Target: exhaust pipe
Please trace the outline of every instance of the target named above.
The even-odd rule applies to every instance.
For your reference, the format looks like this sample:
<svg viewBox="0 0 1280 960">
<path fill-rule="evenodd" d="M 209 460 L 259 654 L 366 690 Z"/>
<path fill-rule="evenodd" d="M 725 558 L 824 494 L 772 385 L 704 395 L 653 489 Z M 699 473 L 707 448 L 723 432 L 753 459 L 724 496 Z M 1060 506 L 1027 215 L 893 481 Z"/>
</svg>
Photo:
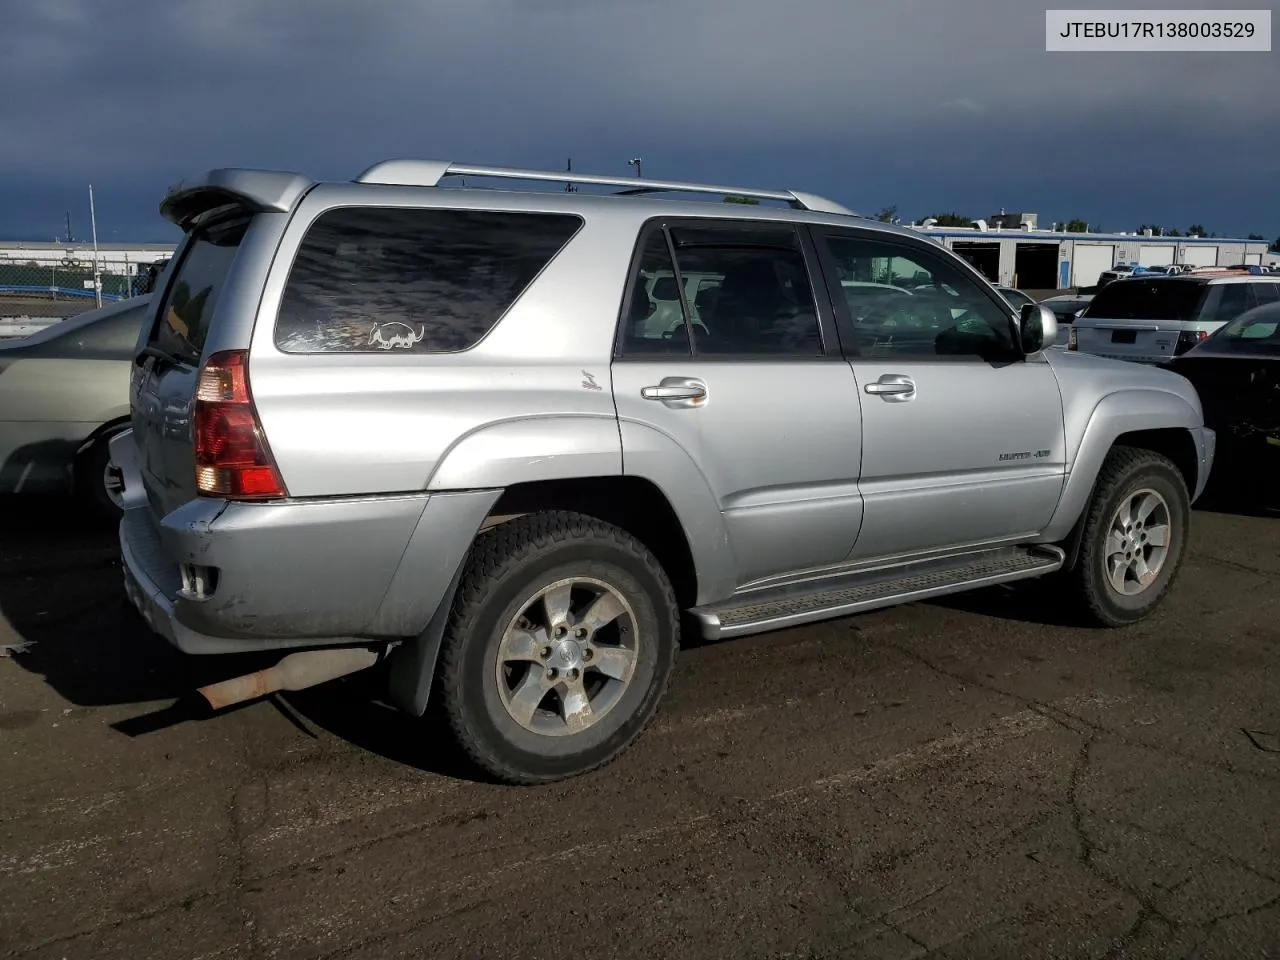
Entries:
<svg viewBox="0 0 1280 960">
<path fill-rule="evenodd" d="M 295 691 L 305 689 L 372 666 L 379 660 L 379 651 L 365 648 L 338 648 L 334 649 L 298 652 L 285 657 L 275 666 L 253 673 L 201 687 L 198 691 L 215 711 L 245 701 L 262 697 L 281 690 Z"/>
</svg>

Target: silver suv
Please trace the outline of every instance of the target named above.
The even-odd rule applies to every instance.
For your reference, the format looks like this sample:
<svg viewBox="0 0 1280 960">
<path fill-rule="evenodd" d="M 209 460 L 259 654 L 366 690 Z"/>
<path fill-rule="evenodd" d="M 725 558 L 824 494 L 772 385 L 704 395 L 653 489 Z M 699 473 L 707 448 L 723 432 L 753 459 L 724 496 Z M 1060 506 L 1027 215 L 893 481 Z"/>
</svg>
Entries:
<svg viewBox="0 0 1280 960">
<path fill-rule="evenodd" d="M 1121 360 L 1155 364 L 1163 363 L 1190 350 L 1233 319 L 1255 306 L 1280 301 L 1280 277 L 1234 273 L 1204 273 L 1173 276 L 1137 276 L 1112 282 L 1099 291 L 1069 330 L 1068 349 Z"/>
<path fill-rule="evenodd" d="M 1025 578 L 1060 575 L 1093 622 L 1114 627 L 1147 617 L 1169 591 L 1187 547 L 1189 504 L 1205 485 L 1215 447 L 1194 388 L 1175 373 L 1042 348 L 1057 336 L 1053 313 L 1037 304 L 1016 312 L 973 268 L 924 235 L 865 219 L 809 194 L 392 160 L 349 182 L 316 183 L 293 173 L 219 169 L 169 192 L 161 211 L 186 232 L 139 341 L 131 385 L 132 429 L 112 443 L 123 481 L 121 536 L 128 594 L 153 628 L 192 655 L 291 649 L 278 666 L 203 689 L 214 706 L 315 684 L 386 659 L 392 702 L 419 717 L 430 699 L 463 749 L 491 777 L 534 783 L 582 773 L 618 755 L 655 714 L 683 635 L 734 637 Z M 515 183 L 567 180 L 623 194 L 509 188 Z M 449 188 L 458 175 L 509 189 Z"/>
</svg>

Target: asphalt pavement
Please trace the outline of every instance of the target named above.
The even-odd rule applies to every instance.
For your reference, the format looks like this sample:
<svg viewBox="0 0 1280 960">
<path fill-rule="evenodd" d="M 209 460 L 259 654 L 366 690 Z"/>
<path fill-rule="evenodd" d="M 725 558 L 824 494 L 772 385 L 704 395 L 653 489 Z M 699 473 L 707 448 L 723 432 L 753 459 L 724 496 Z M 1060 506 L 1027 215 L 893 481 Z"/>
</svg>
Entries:
<svg viewBox="0 0 1280 960">
<path fill-rule="evenodd" d="M 1000 589 L 741 640 L 686 648 L 662 714 L 635 747 L 603 771 L 547 788 L 505 788 L 471 781 L 429 723 L 409 721 L 378 704 L 375 674 L 209 716 L 189 695 L 196 685 L 251 665 L 184 659 L 153 637 L 125 604 L 112 532 L 88 529 L 63 503 L 9 501 L 0 507 L 0 749 L 0 958 L 203 958 L 827 958 L 1280 957 L 1280 515 L 1196 510 L 1191 552 L 1172 600 L 1151 622 L 1116 632 L 1074 627 L 1052 592 Z"/>
</svg>

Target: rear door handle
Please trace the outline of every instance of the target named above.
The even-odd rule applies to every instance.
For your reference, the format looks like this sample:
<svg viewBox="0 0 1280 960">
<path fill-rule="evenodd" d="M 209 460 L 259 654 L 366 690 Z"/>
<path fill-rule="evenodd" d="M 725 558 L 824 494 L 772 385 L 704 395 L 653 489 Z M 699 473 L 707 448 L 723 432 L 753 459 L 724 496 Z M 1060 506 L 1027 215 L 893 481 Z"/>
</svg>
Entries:
<svg viewBox="0 0 1280 960">
<path fill-rule="evenodd" d="M 662 402 L 670 406 L 683 407 L 695 406 L 705 400 L 708 393 L 706 384 L 699 379 L 678 377 L 666 377 L 658 385 L 646 386 L 641 389 L 641 396 L 646 399 Z"/>
<path fill-rule="evenodd" d="M 916 389 L 914 382 L 908 377 L 903 375 L 883 375 L 876 382 L 867 383 L 864 387 L 864 391 L 869 394 L 878 395 L 889 401 L 899 401 L 911 399 L 915 395 Z"/>
</svg>

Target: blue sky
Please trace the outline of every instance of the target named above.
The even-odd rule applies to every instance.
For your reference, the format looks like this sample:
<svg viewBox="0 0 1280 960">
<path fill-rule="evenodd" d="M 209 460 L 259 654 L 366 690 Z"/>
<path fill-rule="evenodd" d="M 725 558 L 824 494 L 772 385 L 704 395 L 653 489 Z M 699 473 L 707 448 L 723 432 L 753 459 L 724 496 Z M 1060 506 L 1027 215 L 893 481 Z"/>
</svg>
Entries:
<svg viewBox="0 0 1280 960">
<path fill-rule="evenodd" d="M 301 170 L 318 178 L 349 178 L 380 158 L 419 155 L 486 164 L 560 168 L 570 155 L 577 170 L 628 175 L 628 159 L 643 156 L 645 175 L 807 190 L 827 195 L 863 213 L 894 204 L 906 219 L 952 210 L 979 218 L 1001 209 L 1037 211 L 1043 223 L 1077 217 L 1116 231 L 1154 222 L 1183 229 L 1195 221 L 1222 235 L 1280 235 L 1280 53 L 1223 54 L 1045 53 L 1044 5 L 1020 0 L 715 0 L 375 0 L 128 0 L 43 0 L 6 5 L 0 56 L 0 237 L 53 240 L 69 209 L 76 234 L 88 234 L 87 184 L 94 183 L 100 240 L 171 240 L 175 234 L 155 212 L 167 185 L 203 168 L 237 165 Z M 1199 0 L 1198 8 L 1248 6 Z"/>
</svg>

